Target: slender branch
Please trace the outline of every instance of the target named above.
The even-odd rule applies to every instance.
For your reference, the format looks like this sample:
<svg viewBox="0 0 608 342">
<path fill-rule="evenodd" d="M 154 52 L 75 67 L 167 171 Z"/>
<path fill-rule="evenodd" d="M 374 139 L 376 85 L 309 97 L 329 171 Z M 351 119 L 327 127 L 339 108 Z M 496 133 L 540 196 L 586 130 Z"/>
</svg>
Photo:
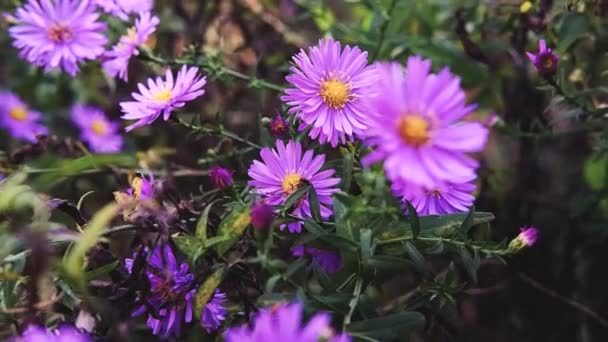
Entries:
<svg viewBox="0 0 608 342">
<path fill-rule="evenodd" d="M 230 139 L 249 145 L 251 147 L 258 149 L 262 149 L 262 146 L 248 140 L 239 136 L 235 133 L 227 130 L 222 127 L 214 127 L 202 126 L 189 123 L 180 118 L 174 118 L 174 122 L 175 122 L 182 126 L 202 134 L 209 135 L 216 135 L 223 136 Z"/>
<path fill-rule="evenodd" d="M 518 273 L 518 276 L 526 283 L 549 296 L 583 313 L 597 321 L 600 324 L 605 327 L 608 327 L 608 319 L 604 318 L 588 307 L 572 299 L 563 296 L 558 293 L 557 292 L 546 287 L 539 282 L 531 278 L 523 273 Z"/>
<path fill-rule="evenodd" d="M 451 239 L 447 239 L 443 237 L 426 236 L 419 236 L 415 238 L 412 236 L 403 236 L 401 237 L 388 239 L 386 240 L 381 240 L 377 241 L 377 245 L 383 245 L 400 242 L 417 240 L 420 241 L 433 242 L 435 243 L 440 242 L 450 244 L 459 247 L 467 247 L 487 254 L 496 255 L 507 255 L 511 254 L 507 248 L 489 248 L 482 246 L 476 245 L 469 241 L 460 241 Z"/>
</svg>

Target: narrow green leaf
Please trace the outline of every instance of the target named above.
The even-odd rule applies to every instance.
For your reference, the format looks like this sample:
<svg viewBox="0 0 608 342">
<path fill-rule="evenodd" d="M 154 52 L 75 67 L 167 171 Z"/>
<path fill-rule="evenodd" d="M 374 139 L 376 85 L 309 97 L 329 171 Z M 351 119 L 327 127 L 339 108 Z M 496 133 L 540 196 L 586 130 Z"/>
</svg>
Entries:
<svg viewBox="0 0 608 342">
<path fill-rule="evenodd" d="M 307 220 L 304 221 L 304 226 L 307 231 L 316 235 L 323 235 L 327 234 L 326 232 L 320 225 L 313 221 L 307 219 Z"/>
<path fill-rule="evenodd" d="M 459 231 L 463 233 L 465 237 L 469 231 L 474 225 L 475 212 L 475 208 L 473 207 L 472 207 L 464 220 L 461 225 L 459 229 Z"/>
<path fill-rule="evenodd" d="M 236 241 L 238 241 L 251 221 L 249 206 L 241 205 L 237 205 L 232 210 L 224 219 L 220 224 L 218 230 L 218 237 L 223 237 L 226 241 L 216 244 L 216 250 L 219 255 L 222 255 L 233 246 Z"/>
<path fill-rule="evenodd" d="M 414 328 L 422 326 L 426 320 L 420 312 L 402 312 L 396 314 L 364 320 L 352 323 L 347 326 L 347 331 L 357 335 L 362 335 L 383 340 L 390 340 L 396 338 L 402 338 L 404 333 L 406 333 Z"/>
<path fill-rule="evenodd" d="M 394 271 L 403 270 L 408 268 L 413 264 L 408 260 L 394 256 L 382 255 L 373 255 L 366 261 L 366 265 L 370 267 L 385 271 Z"/>
<path fill-rule="evenodd" d="M 202 242 L 194 236 L 190 235 L 180 235 L 172 237 L 172 239 L 175 244 L 180 251 L 186 256 L 192 268 L 195 264 L 197 259 L 201 256 L 204 251 L 204 246 Z"/>
<path fill-rule="evenodd" d="M 346 251 L 353 252 L 357 252 L 358 246 L 357 244 L 352 241 L 346 239 L 335 235 L 326 234 L 321 236 L 320 239 L 329 244 L 341 250 Z"/>
<path fill-rule="evenodd" d="M 406 241 L 405 245 L 405 249 L 408 256 L 413 263 L 414 267 L 422 274 L 426 275 L 429 271 L 424 257 L 412 243 Z"/>
<path fill-rule="evenodd" d="M 198 221 L 196 229 L 195 236 L 204 244 L 207 239 L 207 229 L 208 219 L 209 213 L 212 207 L 219 200 L 215 200 L 207 205 L 204 209 Z"/>
<path fill-rule="evenodd" d="M 300 188 L 294 192 L 286 199 L 285 204 L 284 202 L 283 212 L 286 212 L 290 210 L 306 193 L 308 193 L 311 187 L 310 185 L 307 185 Z"/>
<path fill-rule="evenodd" d="M 316 222 L 320 222 L 322 221 L 320 209 L 320 205 L 318 195 L 314 187 L 311 186 L 308 193 L 309 199 L 309 203 L 312 216 L 312 217 Z"/>
<path fill-rule="evenodd" d="M 363 262 L 365 262 L 369 259 L 372 254 L 372 230 L 370 229 L 362 229 L 360 232 L 360 243 L 361 257 Z"/>
<path fill-rule="evenodd" d="M 202 283 L 197 290 L 194 300 L 194 313 L 197 320 L 200 322 L 201 314 L 205 306 L 211 299 L 215 291 L 219 285 L 223 280 L 226 272 L 224 268 L 219 268 L 221 269 L 216 270 L 213 274 Z"/>
<path fill-rule="evenodd" d="M 120 261 L 114 261 L 114 262 L 104 265 L 94 270 L 89 271 L 85 273 L 84 277 L 86 281 L 88 281 L 96 279 L 101 277 L 109 273 L 115 269 L 119 262 Z"/>
<path fill-rule="evenodd" d="M 461 257 L 464 267 L 473 283 L 477 283 L 477 273 L 479 265 L 479 256 L 471 256 L 471 253 L 465 248 L 461 248 L 458 250 Z"/>
<path fill-rule="evenodd" d="M 420 228 L 421 226 L 419 217 L 415 209 L 409 201 L 406 201 L 406 204 L 408 212 L 408 217 L 412 232 L 413 237 L 416 238 L 420 233 Z"/>
</svg>

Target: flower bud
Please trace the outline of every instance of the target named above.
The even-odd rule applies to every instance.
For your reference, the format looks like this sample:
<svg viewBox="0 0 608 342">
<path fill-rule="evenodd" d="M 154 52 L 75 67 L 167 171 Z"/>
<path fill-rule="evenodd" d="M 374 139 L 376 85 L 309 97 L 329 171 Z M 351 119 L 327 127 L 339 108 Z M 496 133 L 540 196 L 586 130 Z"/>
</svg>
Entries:
<svg viewBox="0 0 608 342">
<path fill-rule="evenodd" d="M 538 229 L 533 226 L 525 226 L 520 229 L 521 231 L 519 235 L 508 244 L 508 250 L 514 252 L 518 251 L 526 247 L 530 247 L 534 245 L 538 238 Z"/>
<path fill-rule="evenodd" d="M 251 223 L 254 228 L 260 230 L 264 230 L 269 228 L 273 222 L 275 217 L 275 213 L 272 206 L 263 201 L 259 201 L 254 203 L 251 207 Z"/>
<path fill-rule="evenodd" d="M 215 187 L 222 190 L 229 188 L 233 185 L 233 181 L 232 172 L 227 169 L 220 166 L 213 166 L 209 171 L 209 176 L 214 186 Z"/>
</svg>

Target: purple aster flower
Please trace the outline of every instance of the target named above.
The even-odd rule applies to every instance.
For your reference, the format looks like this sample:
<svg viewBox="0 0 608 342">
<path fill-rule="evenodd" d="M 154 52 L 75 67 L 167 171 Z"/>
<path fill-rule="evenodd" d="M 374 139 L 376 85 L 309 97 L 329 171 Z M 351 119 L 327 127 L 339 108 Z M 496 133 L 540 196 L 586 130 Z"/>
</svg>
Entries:
<svg viewBox="0 0 608 342">
<path fill-rule="evenodd" d="M 226 294 L 216 289 L 211 300 L 207 303 L 203 309 L 201 317 L 201 324 L 205 330 L 209 333 L 218 329 L 222 321 L 226 319 L 227 310 L 224 306 L 224 302 L 226 301 Z"/>
<path fill-rule="evenodd" d="M 225 336 L 226 342 L 272 342 L 281 341 L 314 342 L 322 341 L 335 342 L 348 342 L 352 339 L 346 334 L 336 335 L 330 324 L 330 315 L 326 313 L 317 313 L 306 323 L 302 323 L 302 317 L 303 305 L 299 303 L 294 303 L 289 305 L 279 304 L 269 309 L 261 310 L 254 319 L 252 330 L 247 325 L 229 329 Z"/>
<path fill-rule="evenodd" d="M 377 84 L 379 95 L 371 100 L 372 111 L 383 114 L 371 121 L 367 137 L 367 143 L 375 148 L 374 152 L 365 157 L 363 161 L 366 166 L 382 159 L 387 177 L 393 182 L 413 183 L 431 189 L 445 183 L 464 183 L 476 177 L 475 170 L 479 163 L 466 154 L 484 149 L 489 131 L 480 123 L 460 121 L 474 109 L 476 105 L 466 105 L 464 92 L 460 86 L 460 79 L 456 77 L 446 68 L 436 74 L 430 73 L 431 61 L 415 56 L 408 59 L 405 76 L 400 65 L 395 63 L 377 65 L 379 80 Z"/>
<path fill-rule="evenodd" d="M 0 126 L 8 130 L 11 135 L 17 139 L 22 139 L 35 144 L 38 135 L 47 135 L 48 129 L 37 122 L 42 118 L 42 114 L 36 111 L 30 110 L 26 104 L 16 95 L 10 92 L 4 92 L 0 91 Z"/>
<path fill-rule="evenodd" d="M 260 200 L 252 204 L 251 209 L 251 223 L 254 228 L 260 230 L 264 230 L 269 228 L 272 224 L 274 220 L 275 216 L 275 212 L 274 208 L 263 200 Z"/>
<path fill-rule="evenodd" d="M 123 138 L 118 133 L 119 125 L 108 120 L 105 115 L 100 109 L 94 107 L 79 105 L 72 107 L 72 120 L 79 128 L 81 132 L 81 140 L 87 142 L 93 152 L 104 153 L 109 153 L 120 152 L 123 142 Z"/>
<path fill-rule="evenodd" d="M 247 173 L 251 179 L 248 184 L 255 188 L 256 192 L 264 197 L 269 205 L 281 205 L 294 192 L 304 185 L 309 184 L 316 190 L 320 204 L 320 212 L 323 219 L 329 218 L 332 213 L 332 194 L 340 190 L 334 186 L 340 182 L 340 178 L 329 178 L 336 172 L 332 169 L 320 171 L 325 161 L 325 155 L 321 154 L 313 158 L 313 151 L 309 150 L 302 154 L 302 147 L 300 143 L 292 140 L 285 144 L 282 140 L 276 140 L 276 150 L 265 148 L 261 150 L 260 154 L 262 161 L 254 160 Z M 309 202 L 307 196 L 303 196 L 295 206 L 291 214 L 301 218 L 312 218 Z M 301 221 L 287 224 L 290 232 L 300 232 L 302 225 Z M 280 230 L 284 229 L 286 225 L 281 225 Z"/>
<path fill-rule="evenodd" d="M 153 9 L 154 1 L 152 0 L 96 0 L 95 3 L 106 12 L 118 17 L 124 20 L 128 20 L 128 15 L 132 13 L 136 13 L 149 12 Z"/>
<path fill-rule="evenodd" d="M 284 96 L 280 98 L 290 106 L 289 113 L 296 113 L 303 122 L 300 129 L 311 126 L 309 136 L 314 139 L 318 138 L 321 143 L 329 142 L 334 148 L 340 142 L 345 143 L 345 137 L 352 139 L 356 135 L 360 135 L 367 129 L 370 113 L 362 98 L 372 95 L 376 79 L 373 65 L 368 67 L 367 58 L 367 52 L 363 52 L 357 47 L 352 48 L 347 45 L 342 49 L 340 43 L 331 39 L 320 40 L 319 45 L 310 48 L 307 55 L 302 49 L 293 59 L 295 66 L 291 67 L 292 74 L 285 79 L 295 88 L 287 89 Z"/>
<path fill-rule="evenodd" d="M 60 68 L 72 76 L 78 73 L 80 63 L 86 60 L 94 60 L 102 54 L 107 40 L 103 33 L 106 28 L 105 24 L 97 21 L 99 16 L 90 0 L 28 0 L 23 6 L 17 9 L 15 16 L 19 23 L 9 29 L 10 36 L 14 39 L 13 46 L 20 50 L 20 56 L 35 65 L 45 67 L 46 72 L 52 69 Z"/>
<path fill-rule="evenodd" d="M 289 134 L 289 125 L 287 121 L 278 113 L 274 117 L 270 122 L 268 128 L 271 136 L 277 139 L 282 139 L 286 138 Z"/>
<path fill-rule="evenodd" d="M 536 227 L 532 226 L 525 226 L 520 229 L 521 231 L 517 238 L 518 238 L 527 246 L 533 246 L 536 242 L 538 238 L 538 231 Z"/>
<path fill-rule="evenodd" d="M 209 169 L 209 176 L 215 188 L 224 190 L 233 186 L 233 181 L 232 172 L 225 168 L 220 166 L 214 166 Z"/>
<path fill-rule="evenodd" d="M 58 328 L 52 331 L 50 331 L 42 327 L 30 324 L 21 336 L 11 339 L 12 342 L 86 342 L 93 341 L 89 335 L 82 333 L 74 327 L 70 325 L 62 325 Z"/>
<path fill-rule="evenodd" d="M 114 46 L 111 51 L 106 52 L 104 56 L 105 60 L 102 65 L 110 77 L 115 77 L 118 75 L 121 80 L 128 81 L 128 67 L 131 57 L 139 55 L 138 47 L 142 45 L 148 40 L 150 35 L 155 31 L 159 21 L 158 17 L 152 15 L 148 11 L 140 14 L 133 27 L 128 30 L 127 34 L 121 37 L 117 45 Z"/>
<path fill-rule="evenodd" d="M 410 183 L 397 182 L 392 185 L 393 193 L 404 202 L 409 201 L 416 210 L 419 215 L 439 215 L 462 212 L 466 212 L 473 204 L 475 200 L 473 193 L 477 188 L 472 182 L 460 183 L 446 183 L 431 189 L 418 186 Z"/>
<path fill-rule="evenodd" d="M 122 118 L 128 120 L 137 120 L 137 122 L 127 127 L 127 131 L 150 124 L 158 118 L 162 114 L 165 121 L 169 119 L 171 113 L 176 109 L 183 107 L 185 103 L 203 95 L 205 92 L 202 87 L 206 84 L 206 77 L 201 77 L 198 72 L 198 68 L 194 67 L 188 67 L 184 65 L 177 75 L 175 79 L 171 70 L 166 70 L 165 80 L 158 76 L 155 81 L 150 78 L 147 83 L 147 87 L 141 83 L 138 86 L 140 93 L 131 93 L 136 101 L 121 102 L 121 107 L 124 114 Z"/>
<path fill-rule="evenodd" d="M 320 249 L 313 247 L 309 247 L 302 245 L 298 245 L 292 248 L 292 254 L 297 257 L 302 257 L 309 256 L 313 258 L 327 273 L 331 275 L 336 273 L 342 266 L 342 260 L 339 252 L 335 251 L 326 250 Z"/>
<path fill-rule="evenodd" d="M 194 277 L 189 271 L 187 263 L 178 264 L 170 246 L 164 245 L 161 253 L 161 247 L 157 247 L 150 256 L 146 273 L 148 279 L 150 283 L 150 292 L 146 298 L 139 298 L 139 306 L 131 315 L 136 316 L 148 312 L 147 324 L 154 334 L 166 337 L 173 335 L 179 336 L 182 322 L 191 323 L 193 316 L 193 300 L 196 290 L 194 284 Z M 125 259 L 125 266 L 130 273 L 134 262 L 133 259 Z"/>
<path fill-rule="evenodd" d="M 556 73 L 559 57 L 559 56 L 553 52 L 551 48 L 547 48 L 545 40 L 540 39 L 539 44 L 539 49 L 537 54 L 526 52 L 527 55 L 534 65 L 539 73 L 543 74 L 541 75 L 551 76 Z"/>
</svg>

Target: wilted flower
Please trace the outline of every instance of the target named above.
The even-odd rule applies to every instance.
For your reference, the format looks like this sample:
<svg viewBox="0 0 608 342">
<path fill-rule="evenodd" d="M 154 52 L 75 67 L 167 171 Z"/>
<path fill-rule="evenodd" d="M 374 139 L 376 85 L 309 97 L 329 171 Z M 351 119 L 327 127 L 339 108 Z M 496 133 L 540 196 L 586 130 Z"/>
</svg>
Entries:
<svg viewBox="0 0 608 342">
<path fill-rule="evenodd" d="M 128 15 L 134 13 L 150 12 L 153 8 L 154 2 L 153 0 L 95 0 L 96 4 L 106 12 L 116 16 L 124 20 L 128 20 Z"/>
<path fill-rule="evenodd" d="M 131 57 L 139 55 L 138 47 L 144 44 L 148 40 L 150 35 L 155 31 L 159 21 L 158 17 L 152 15 L 148 11 L 140 14 L 133 27 L 129 28 L 127 34 L 121 37 L 117 45 L 114 46 L 111 51 L 106 52 L 104 56 L 105 60 L 102 65 L 110 77 L 116 77 L 117 75 L 124 81 L 128 81 L 128 67 Z"/>
<path fill-rule="evenodd" d="M 0 126 L 8 130 L 11 135 L 17 139 L 22 139 L 32 143 L 37 141 L 37 136 L 48 134 L 48 129 L 37 122 L 43 117 L 39 112 L 31 110 L 28 107 L 18 96 L 10 92 L 0 92 Z"/>
<path fill-rule="evenodd" d="M 82 333 L 74 327 L 70 325 L 62 325 L 58 328 L 52 331 L 46 329 L 46 328 L 30 324 L 21 336 L 11 339 L 12 342 L 86 342 L 93 341 L 89 335 Z"/>
<path fill-rule="evenodd" d="M 300 129 L 311 126 L 311 130 L 309 136 L 314 139 L 318 138 L 321 143 L 329 142 L 334 148 L 339 142 L 345 143 L 345 137 L 352 138 L 363 133 L 367 127 L 367 123 L 370 119 L 370 112 L 364 104 L 363 98 L 371 96 L 376 78 L 374 68 L 368 65 L 367 58 L 367 52 L 363 52 L 357 47 L 352 48 L 347 45 L 342 49 L 340 43 L 330 38 L 325 40 L 320 40 L 318 46 L 309 48 L 308 55 L 302 50 L 292 58 L 295 65 L 291 69 L 292 74 L 285 79 L 296 88 L 286 89 L 285 94 L 281 99 L 291 106 L 289 113 L 296 113 L 303 123 Z"/>
<path fill-rule="evenodd" d="M 312 342 L 326 341 L 331 342 L 348 342 L 352 339 L 346 334 L 335 334 L 330 324 L 330 315 L 325 313 L 316 313 L 305 325 L 302 321 L 302 316 L 303 306 L 299 303 L 287 304 L 279 304 L 268 309 L 265 309 L 258 313 L 254 320 L 252 329 L 246 326 L 229 329 L 225 336 L 226 342 L 273 342 L 277 341 Z"/>
<path fill-rule="evenodd" d="M 466 154 L 484 149 L 489 131 L 479 123 L 460 121 L 474 109 L 476 105 L 466 105 L 464 92 L 460 86 L 460 79 L 452 74 L 447 68 L 436 74 L 430 73 L 431 61 L 415 56 L 408 59 L 405 76 L 400 65 L 396 63 L 380 64 L 376 67 L 379 73 L 378 92 L 383 95 L 372 99 L 372 111 L 383 114 L 371 120 L 366 142 L 376 149 L 362 160 L 366 166 L 383 159 L 386 176 L 393 182 L 413 183 L 431 190 L 445 182 L 464 183 L 476 177 L 475 170 L 479 163 Z"/>
<path fill-rule="evenodd" d="M 286 138 L 289 134 L 289 125 L 287 121 L 278 113 L 274 117 L 270 122 L 268 128 L 271 136 L 277 139 L 281 139 Z"/>
<path fill-rule="evenodd" d="M 225 189 L 229 188 L 233 185 L 233 181 L 232 172 L 225 168 L 220 166 L 214 166 L 209 169 L 209 176 L 214 186 L 218 189 Z"/>
<path fill-rule="evenodd" d="M 313 150 L 308 150 L 302 156 L 302 147 L 300 143 L 292 140 L 286 145 L 282 140 L 276 140 L 276 150 L 265 148 L 261 150 L 260 154 L 262 161 L 254 160 L 247 173 L 252 180 L 248 182 L 257 193 L 263 196 L 269 205 L 282 205 L 290 195 L 305 185 L 310 185 L 315 189 L 319 199 L 321 217 L 327 219 L 332 213 L 332 194 L 340 190 L 334 186 L 340 182 L 340 178 L 329 178 L 336 172 L 332 169 L 320 171 L 325 161 L 325 155 L 319 155 L 313 158 Z M 295 205 L 291 214 L 301 218 L 312 218 L 308 197 L 304 195 Z M 301 221 L 287 224 L 290 232 L 300 232 L 302 225 Z M 282 225 L 279 229 L 284 229 L 286 225 Z"/>
<path fill-rule="evenodd" d="M 226 294 L 216 289 L 211 299 L 205 306 L 203 309 L 201 317 L 201 325 L 205 328 L 208 333 L 210 333 L 215 330 L 220 326 L 221 322 L 226 319 L 227 310 L 224 306 L 224 302 L 226 301 Z"/>
<path fill-rule="evenodd" d="M 525 52 L 534 65 L 540 74 L 548 76 L 552 76 L 556 72 L 559 58 L 559 56 L 553 52 L 551 48 L 547 48 L 545 40 L 541 39 L 539 42 L 539 49 L 536 55 L 530 52 Z"/>
<path fill-rule="evenodd" d="M 127 127 L 127 131 L 150 124 L 158 118 L 162 114 L 165 121 L 169 119 L 170 115 L 175 109 L 183 107 L 185 103 L 203 95 L 205 92 L 202 87 L 206 84 L 206 77 L 201 77 L 198 72 L 198 68 L 194 67 L 188 67 L 184 65 L 178 73 L 175 81 L 171 70 L 167 70 L 165 76 L 165 80 L 158 76 L 156 80 L 149 78 L 147 84 L 148 87 L 141 83 L 138 86 L 140 93 L 131 93 L 136 101 L 121 102 L 120 104 L 124 114 L 122 118 L 128 120 L 138 120 L 137 122 Z"/>
<path fill-rule="evenodd" d="M 331 275 L 336 273 L 342 266 L 342 260 L 339 252 L 335 251 L 319 249 L 314 247 L 310 247 L 302 245 L 298 245 L 292 248 L 292 254 L 297 257 L 302 257 L 309 256 L 313 258 L 327 273 Z"/>
<path fill-rule="evenodd" d="M 191 323 L 193 316 L 193 300 L 196 290 L 194 284 L 194 277 L 189 271 L 187 263 L 182 263 L 178 265 L 175 257 L 169 245 L 164 245 L 161 253 L 161 247 L 157 247 L 152 253 L 147 264 L 146 274 L 150 284 L 149 294 L 144 298 L 138 298 L 139 307 L 131 315 L 136 316 L 148 312 L 147 324 L 154 334 L 166 337 L 180 334 L 182 322 Z M 132 270 L 134 259 L 125 259 L 125 266 L 130 273 Z"/>
<path fill-rule="evenodd" d="M 100 153 L 112 153 L 121 151 L 123 139 L 118 133 L 119 127 L 117 123 L 108 120 L 101 109 L 89 106 L 77 105 L 72 108 L 72 120 L 79 128 L 81 132 L 81 139 L 89 144 L 92 151 Z"/>
<path fill-rule="evenodd" d="M 73 76 L 77 74 L 79 70 L 78 64 L 86 60 L 93 60 L 103 54 L 107 40 L 103 33 L 106 27 L 104 23 L 98 22 L 99 14 L 95 12 L 95 7 L 90 0 L 28 0 L 23 6 L 17 9 L 15 16 L 19 23 L 9 29 L 10 36 L 14 39 L 13 46 L 20 50 L 20 56 L 35 65 L 45 67 L 46 71 L 57 68 L 61 69 Z"/>
<path fill-rule="evenodd" d="M 131 187 L 125 192 L 117 191 L 113 193 L 117 203 L 123 206 L 122 211 L 124 219 L 128 220 L 134 213 L 138 211 L 139 207 L 141 201 L 150 200 L 154 198 L 154 185 L 155 181 L 153 175 L 150 174 L 148 177 L 134 177 L 131 181 Z"/>
<path fill-rule="evenodd" d="M 446 183 L 431 189 L 424 188 L 410 183 L 397 182 L 392 185 L 392 190 L 396 197 L 401 198 L 403 202 L 409 201 L 416 210 L 417 214 L 422 215 L 439 215 L 469 211 L 475 200 L 473 193 L 477 187 L 472 182 L 460 183 Z"/>
<path fill-rule="evenodd" d="M 252 204 L 251 209 L 251 223 L 254 228 L 259 230 L 263 230 L 269 228 L 273 222 L 276 214 L 274 208 L 263 200 L 260 200 Z"/>
</svg>

